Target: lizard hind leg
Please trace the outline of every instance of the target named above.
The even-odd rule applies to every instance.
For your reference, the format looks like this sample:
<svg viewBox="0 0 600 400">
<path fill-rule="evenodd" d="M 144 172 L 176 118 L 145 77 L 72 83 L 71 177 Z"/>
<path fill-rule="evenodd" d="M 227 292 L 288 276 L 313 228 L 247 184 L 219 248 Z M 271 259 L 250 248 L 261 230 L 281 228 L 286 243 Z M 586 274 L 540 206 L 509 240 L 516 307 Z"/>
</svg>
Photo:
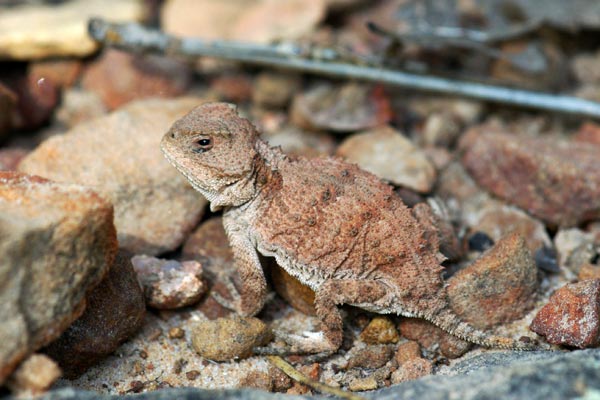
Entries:
<svg viewBox="0 0 600 400">
<path fill-rule="evenodd" d="M 443 330 L 466 341 L 471 342 L 485 347 L 496 348 L 525 351 L 538 350 L 542 348 L 534 343 L 515 340 L 511 338 L 503 337 L 484 332 L 461 320 L 450 308 L 446 307 L 431 315 L 423 315 L 423 318 L 431 322 Z"/>
<path fill-rule="evenodd" d="M 301 335 L 295 334 L 279 334 L 278 336 L 288 344 L 291 353 L 312 353 L 331 354 L 338 350 L 342 343 L 343 337 L 343 320 L 338 306 L 345 304 L 355 305 L 360 308 L 371 309 L 377 312 L 374 308 L 384 310 L 389 309 L 391 300 L 389 287 L 378 281 L 360 281 L 348 279 L 330 280 L 326 282 L 316 291 L 315 300 L 316 314 L 320 321 L 321 332 L 305 332 Z"/>
</svg>

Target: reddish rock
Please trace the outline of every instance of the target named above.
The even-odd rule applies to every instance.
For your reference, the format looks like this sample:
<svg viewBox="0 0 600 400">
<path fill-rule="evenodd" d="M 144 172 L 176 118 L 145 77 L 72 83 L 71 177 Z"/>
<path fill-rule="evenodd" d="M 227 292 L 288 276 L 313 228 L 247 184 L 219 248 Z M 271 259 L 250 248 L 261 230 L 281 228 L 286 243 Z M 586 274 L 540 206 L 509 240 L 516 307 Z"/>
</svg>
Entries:
<svg viewBox="0 0 600 400">
<path fill-rule="evenodd" d="M 417 379 L 431 374 L 433 370 L 433 364 L 428 360 L 421 358 L 417 358 L 408 361 L 400 368 L 392 373 L 390 380 L 391 379 L 392 384 L 397 384 L 399 383 Z"/>
<path fill-rule="evenodd" d="M 54 340 L 84 311 L 86 294 L 98 284 L 114 261 L 117 244 L 112 205 L 91 190 L 78 185 L 54 183 L 39 177 L 11 172 L 0 172 L 0 229 L 3 233 L 0 238 L 0 281 L 7 290 L 0 290 L 0 321 L 0 379 L 0 385 L 18 363 L 34 351 Z"/>
<path fill-rule="evenodd" d="M 69 128 L 73 127 L 81 123 L 87 122 L 104 115 L 108 112 L 107 108 L 100 97 L 96 93 L 78 88 L 74 89 L 73 88 L 64 90 L 61 104 L 57 110 L 55 116 L 55 121 Z"/>
<path fill-rule="evenodd" d="M 0 135 L 3 135 L 15 126 L 16 111 L 17 97 L 16 93 L 11 90 L 0 81 Z"/>
<path fill-rule="evenodd" d="M 28 150 L 20 148 L 2 148 L 0 151 L 0 171 L 12 171 L 16 170 L 19 163 L 29 152 Z"/>
<path fill-rule="evenodd" d="M 185 178 L 165 159 L 160 149 L 160 140 L 173 122 L 202 101 L 195 98 L 181 98 L 175 100 L 155 99 L 135 102 L 117 111 L 84 124 L 77 125 L 66 133 L 49 138 L 22 160 L 18 167 L 20 171 L 39 175 L 61 182 L 74 182 L 91 187 L 104 197 L 112 202 L 115 208 L 115 222 L 121 247 L 133 253 L 154 255 L 177 248 L 201 218 L 206 202 L 189 184 Z"/>
<path fill-rule="evenodd" d="M 303 130 L 289 125 L 263 132 L 262 137 L 272 146 L 280 146 L 285 153 L 289 155 L 303 156 L 310 158 L 320 156 L 333 154 L 336 146 L 336 144 L 332 136 L 324 132 L 316 132 Z"/>
<path fill-rule="evenodd" d="M 573 137 L 573 140 L 579 142 L 592 144 L 596 145 L 600 145 L 600 125 L 593 122 L 588 121 L 583 124 L 575 134 Z"/>
<path fill-rule="evenodd" d="M 142 255 L 138 255 L 131 259 L 137 278 L 141 285 L 148 305 L 158 309 L 173 309 L 191 305 L 197 302 L 204 293 L 206 287 L 202 281 L 202 265 L 196 261 L 187 261 L 181 262 L 174 260 L 168 260 Z"/>
<path fill-rule="evenodd" d="M 472 344 L 449 334 L 425 320 L 416 318 L 403 318 L 398 326 L 401 334 L 405 338 L 416 342 L 429 351 L 433 351 L 438 346 L 442 355 L 449 358 L 457 358 L 469 351 L 472 346 Z"/>
<path fill-rule="evenodd" d="M 589 263 L 586 263 L 582 265 L 581 264 L 577 278 L 580 281 L 595 279 L 600 279 L 600 265 L 593 264 Z"/>
<path fill-rule="evenodd" d="M 12 70 L 2 77 L 2 83 L 13 92 L 16 98 L 16 108 L 12 118 L 12 127 L 19 129 L 34 129 L 39 127 L 49 120 L 59 100 L 59 89 L 55 83 L 31 70 L 26 71 L 18 70 Z"/>
<path fill-rule="evenodd" d="M 179 61 L 167 57 L 151 55 L 136 55 L 116 50 L 110 49 L 104 52 L 98 60 L 85 71 L 82 80 L 82 84 L 84 88 L 97 93 L 111 110 L 135 99 L 141 99 L 147 97 L 175 97 L 184 93 L 190 85 L 192 77 L 192 71 L 188 66 Z"/>
<path fill-rule="evenodd" d="M 371 320 L 367 326 L 363 330 L 360 335 L 361 340 L 368 344 L 382 344 L 397 343 L 399 339 L 399 336 L 394 324 L 388 317 L 382 316 L 377 316 Z"/>
<path fill-rule="evenodd" d="M 240 74 L 235 75 L 219 75 L 212 81 L 210 87 L 217 95 L 222 100 L 237 103 L 246 102 L 251 98 L 253 91 L 253 86 L 251 81 L 248 76 Z"/>
<path fill-rule="evenodd" d="M 484 132 L 485 127 L 480 127 L 479 132 L 473 131 L 461 140 L 464 153 L 462 161 L 468 171 L 480 185 L 495 195 L 517 206 L 550 224 L 562 226 L 572 226 L 587 221 L 600 218 L 600 205 L 597 200 L 600 196 L 600 160 L 596 146 L 548 137 L 532 138 L 494 132 Z"/>
<path fill-rule="evenodd" d="M 83 65 L 81 61 L 77 59 L 49 59 L 51 60 L 36 61 L 30 65 L 30 70 L 33 75 L 43 79 L 49 80 L 59 88 L 66 88 L 74 85 L 83 70 Z"/>
<path fill-rule="evenodd" d="M 448 282 L 448 296 L 450 304 L 454 311 L 466 321 L 479 328 L 485 329 L 498 324 L 510 322 L 523 317 L 535 304 L 536 291 L 538 287 L 537 268 L 522 236 L 516 233 L 504 237 L 472 264 L 457 272 Z"/>
<path fill-rule="evenodd" d="M 398 366 L 402 366 L 408 361 L 419 358 L 421 358 L 421 350 L 419 344 L 415 341 L 408 341 L 399 345 L 394 356 Z"/>
<path fill-rule="evenodd" d="M 87 297 L 87 306 L 82 316 L 78 319 L 55 341 L 43 350 L 60 364 L 66 378 L 74 378 L 102 359 L 116 350 L 120 344 L 129 338 L 142 326 L 146 310 L 143 295 L 131 263 L 129 254 L 122 251 L 117 254 L 115 262 L 103 280 Z"/>
<path fill-rule="evenodd" d="M 291 108 L 291 120 L 300 127 L 311 130 L 326 130 L 336 132 L 349 132 L 363 130 L 386 124 L 391 118 L 392 114 L 390 102 L 381 86 L 376 86 L 354 83 L 350 83 L 340 86 L 335 86 L 328 84 L 322 84 L 295 96 Z"/>
<path fill-rule="evenodd" d="M 316 311 L 314 305 L 315 294 L 313 290 L 299 281 L 273 262 L 273 264 L 270 269 L 273 285 L 277 293 L 281 296 L 293 307 L 304 314 L 311 315 L 316 315 Z"/>
<path fill-rule="evenodd" d="M 351 349 L 347 356 L 348 360 L 347 369 L 356 368 L 367 368 L 374 369 L 383 367 L 392 357 L 394 353 L 392 346 L 382 345 L 374 345 L 360 348 L 355 348 Z"/>
<path fill-rule="evenodd" d="M 548 303 L 538 312 L 529 329 L 545 337 L 549 343 L 585 348 L 600 346 L 599 314 L 600 304 L 600 279 L 593 279 L 565 285 L 554 293 L 550 298 Z"/>
</svg>

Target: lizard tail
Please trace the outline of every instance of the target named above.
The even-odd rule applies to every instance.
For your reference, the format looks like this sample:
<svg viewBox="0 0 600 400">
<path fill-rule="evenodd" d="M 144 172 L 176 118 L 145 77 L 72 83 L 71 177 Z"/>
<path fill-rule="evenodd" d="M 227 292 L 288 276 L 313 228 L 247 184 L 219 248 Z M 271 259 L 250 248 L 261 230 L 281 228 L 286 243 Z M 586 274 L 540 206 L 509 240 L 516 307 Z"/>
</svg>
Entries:
<svg viewBox="0 0 600 400">
<path fill-rule="evenodd" d="M 466 341 L 474 343 L 485 347 L 527 351 L 543 349 L 537 343 L 515 340 L 510 338 L 493 335 L 480 330 L 463 321 L 451 310 L 446 308 L 433 315 L 424 317 L 426 319 L 445 331 Z"/>
</svg>

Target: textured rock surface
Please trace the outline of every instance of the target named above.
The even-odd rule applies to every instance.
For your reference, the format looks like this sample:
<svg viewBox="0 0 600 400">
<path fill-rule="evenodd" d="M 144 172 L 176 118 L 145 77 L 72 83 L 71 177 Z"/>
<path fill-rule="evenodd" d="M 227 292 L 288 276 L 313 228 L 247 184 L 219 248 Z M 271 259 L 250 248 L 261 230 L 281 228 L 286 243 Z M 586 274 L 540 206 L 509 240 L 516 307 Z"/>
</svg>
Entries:
<svg viewBox="0 0 600 400">
<path fill-rule="evenodd" d="M 112 206 L 91 190 L 77 185 L 57 184 L 40 178 L 9 172 L 0 172 L 0 255 L 0 318 L 3 322 L 0 327 L 0 383 L 18 362 L 29 354 L 58 337 L 84 310 L 86 293 L 99 282 L 113 262 L 117 245 Z"/>
<path fill-rule="evenodd" d="M 565 285 L 557 291 L 550 297 L 549 301 L 537 314 L 531 325 L 531 330 L 546 337 L 547 342 L 582 348 L 599 346 L 600 342 L 600 279 L 593 279 Z"/>
<path fill-rule="evenodd" d="M 429 192 L 434 184 L 436 176 L 435 168 L 423 153 L 407 138 L 392 128 L 387 126 L 356 134 L 351 136 L 340 145 L 337 151 L 337 155 L 341 156 L 383 179 L 419 192 Z"/>
<path fill-rule="evenodd" d="M 199 37 L 203 39 L 228 39 L 267 43 L 274 40 L 289 39 L 294 39 L 310 31 L 325 16 L 325 2 L 321 0 L 294 0 L 283 2 L 276 0 L 257 0 L 247 1 L 239 0 L 223 2 L 216 0 L 169 0 L 163 6 L 161 18 L 163 28 L 166 32 L 181 36 L 192 37 Z"/>
<path fill-rule="evenodd" d="M 600 161 L 597 147 L 588 143 L 582 143 L 562 141 L 555 138 L 531 138 L 495 132 L 481 133 L 473 131 L 462 138 L 461 144 L 465 152 L 462 161 L 469 172 L 480 185 L 496 195 L 549 223 L 561 226 L 571 226 L 600 217 L 600 204 L 597 200 L 600 196 Z"/>
<path fill-rule="evenodd" d="M 252 351 L 254 347 L 264 345 L 269 342 L 272 336 L 271 332 L 265 324 L 257 318 L 237 316 L 231 319 L 225 318 L 220 318 L 213 321 L 204 321 L 197 324 L 193 329 L 191 336 L 192 344 L 194 348 L 201 356 L 214 361 L 228 361 L 234 359 L 246 358 L 252 355 Z"/>
<path fill-rule="evenodd" d="M 82 79 L 82 86 L 86 89 L 98 94 L 110 110 L 112 110 L 130 101 L 147 97 L 173 97 L 183 94 L 191 83 L 192 73 L 191 69 L 181 62 L 172 58 L 154 55 L 137 55 L 111 49 L 107 49 L 97 61 L 88 67 Z"/>
<path fill-rule="evenodd" d="M 484 329 L 502 323 L 510 322 L 522 317 L 534 306 L 536 293 L 538 287 L 537 268 L 522 236 L 516 233 L 505 237 L 472 264 L 457 272 L 448 282 L 448 295 L 451 306 L 461 317 L 475 326 Z"/>
<path fill-rule="evenodd" d="M 20 364 L 16 371 L 12 375 L 8 383 L 11 390 L 19 396 L 23 398 L 45 392 L 61 375 L 61 370 L 55 361 L 42 354 L 33 354 Z"/>
<path fill-rule="evenodd" d="M 383 400 L 411 400 L 417 398 L 426 398 L 432 400 L 446 400 L 450 398 L 470 400 L 492 399 L 503 400 L 521 399 L 540 400 L 562 400 L 568 398 L 593 398 L 600 389 L 600 350 L 594 349 L 568 353 L 556 352 L 489 352 L 463 360 L 448 370 L 446 375 L 431 376 L 382 389 L 361 396 Z M 267 400 L 281 398 L 281 394 L 276 394 L 253 390 L 204 390 L 188 388 L 180 388 L 155 391 L 144 395 L 145 400 L 165 400 L 178 397 L 193 400 Z M 130 396 L 108 396 L 95 393 L 68 389 L 60 389 L 44 395 L 42 400 L 73 400 L 128 399 Z M 326 399 L 326 396 L 285 396 L 289 400 L 310 399 Z"/>
<path fill-rule="evenodd" d="M 205 287 L 202 281 L 202 265 L 196 261 L 187 261 L 181 262 L 174 260 L 168 260 L 142 255 L 132 257 L 131 261 L 143 290 L 148 305 L 160 309 L 172 309 L 194 304 L 198 301 L 205 291 Z"/>
<path fill-rule="evenodd" d="M 113 0 L 109 1 L 99 0 L 79 0 L 44 6 L 37 4 L 6 9 L 2 9 L 0 13 L 0 57 L 23 60 L 36 59 L 54 56 L 85 56 L 91 54 L 99 46 L 87 35 L 87 23 L 89 18 L 94 17 L 108 18 L 114 22 L 129 21 L 133 20 L 140 21 L 144 17 L 143 0 Z"/>
<path fill-rule="evenodd" d="M 117 254 L 115 262 L 103 280 L 87 297 L 87 305 L 83 314 L 55 341 L 45 348 L 45 352 L 58 362 L 67 378 L 72 378 L 82 373 L 89 367 L 117 349 L 119 345 L 133 335 L 142 325 L 146 310 L 143 296 L 131 264 L 130 255 L 122 251 Z"/>
<path fill-rule="evenodd" d="M 75 127 L 64 135 L 56 136 L 47 140 L 25 158 L 19 165 L 20 171 L 40 175 L 61 182 L 72 182 L 91 187 L 112 202 L 115 208 L 115 222 L 121 247 L 137 254 L 156 254 L 176 248 L 201 217 L 205 203 L 204 199 L 188 185 L 184 177 L 163 158 L 159 145 L 160 139 L 174 121 L 201 101 L 192 97 L 174 100 L 147 100 L 134 103 L 106 116 Z"/>
<path fill-rule="evenodd" d="M 299 281 L 273 262 L 273 264 L 270 269 L 274 288 L 278 294 L 284 298 L 294 308 L 308 315 L 316 315 L 316 311 L 314 307 L 315 292 L 309 287 L 300 283 Z"/>
<path fill-rule="evenodd" d="M 365 343 L 372 344 L 378 344 L 397 343 L 399 339 L 399 336 L 394 324 L 388 317 L 382 316 L 378 316 L 373 318 L 361 333 L 360 337 Z"/>
<path fill-rule="evenodd" d="M 435 351 L 438 347 L 441 354 L 448 358 L 457 358 L 464 354 L 472 348 L 472 344 L 449 334 L 425 320 L 416 318 L 402 318 L 399 326 L 400 334 L 405 338 L 416 342 L 429 351 Z"/>
<path fill-rule="evenodd" d="M 381 87 L 355 83 L 349 83 L 341 86 L 335 86 L 328 84 L 318 85 L 295 96 L 291 106 L 290 115 L 292 122 L 301 127 L 310 130 L 327 130 L 335 132 L 346 132 L 363 130 L 386 124 L 391 118 L 391 108 L 389 100 L 383 91 Z"/>
</svg>

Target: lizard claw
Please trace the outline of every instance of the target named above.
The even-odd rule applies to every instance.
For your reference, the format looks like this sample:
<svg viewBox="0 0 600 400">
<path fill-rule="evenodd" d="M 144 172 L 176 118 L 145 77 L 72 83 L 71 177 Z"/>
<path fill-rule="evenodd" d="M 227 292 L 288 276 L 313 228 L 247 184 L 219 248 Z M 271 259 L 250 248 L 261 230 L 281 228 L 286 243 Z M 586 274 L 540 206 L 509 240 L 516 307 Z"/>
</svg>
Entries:
<svg viewBox="0 0 600 400">
<path fill-rule="evenodd" d="M 224 297 L 219 293 L 215 291 L 211 291 L 211 295 L 217 303 L 226 308 L 241 314 L 242 310 L 242 299 L 241 295 L 230 277 L 228 277 L 222 281 L 227 291 L 232 298 L 231 300 Z"/>
</svg>

